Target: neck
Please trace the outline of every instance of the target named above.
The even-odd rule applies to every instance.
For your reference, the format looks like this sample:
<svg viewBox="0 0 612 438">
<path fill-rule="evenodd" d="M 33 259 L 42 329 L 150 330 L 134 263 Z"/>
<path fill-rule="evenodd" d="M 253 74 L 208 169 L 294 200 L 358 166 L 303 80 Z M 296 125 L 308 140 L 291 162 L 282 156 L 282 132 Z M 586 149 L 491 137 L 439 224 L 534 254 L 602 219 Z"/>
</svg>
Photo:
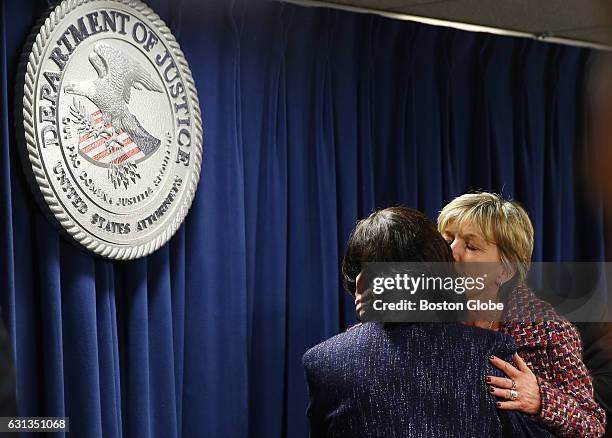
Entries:
<svg viewBox="0 0 612 438">
<path fill-rule="evenodd" d="M 487 323 L 500 321 L 503 311 L 499 310 L 467 310 L 467 322 L 476 322 Z M 491 284 L 480 292 L 476 294 L 469 296 L 467 300 L 476 300 L 483 304 L 485 304 L 489 302 L 498 303 L 499 287 L 495 284 Z"/>
</svg>

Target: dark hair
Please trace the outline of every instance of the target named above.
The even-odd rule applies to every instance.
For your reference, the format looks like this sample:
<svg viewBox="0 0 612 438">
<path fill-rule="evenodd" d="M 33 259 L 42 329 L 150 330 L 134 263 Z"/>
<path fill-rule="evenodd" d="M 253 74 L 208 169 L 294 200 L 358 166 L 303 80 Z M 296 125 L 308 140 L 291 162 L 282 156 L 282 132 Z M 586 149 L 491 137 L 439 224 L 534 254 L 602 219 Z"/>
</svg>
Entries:
<svg viewBox="0 0 612 438">
<path fill-rule="evenodd" d="M 355 295 L 356 278 L 362 270 L 362 263 L 373 262 L 444 262 L 453 263 L 453 258 L 451 248 L 439 233 L 433 222 L 424 214 L 416 210 L 405 207 L 397 206 L 380 210 L 373 213 L 367 218 L 360 221 L 351 235 L 348 244 L 342 263 L 342 271 L 344 286 L 351 294 Z"/>
</svg>

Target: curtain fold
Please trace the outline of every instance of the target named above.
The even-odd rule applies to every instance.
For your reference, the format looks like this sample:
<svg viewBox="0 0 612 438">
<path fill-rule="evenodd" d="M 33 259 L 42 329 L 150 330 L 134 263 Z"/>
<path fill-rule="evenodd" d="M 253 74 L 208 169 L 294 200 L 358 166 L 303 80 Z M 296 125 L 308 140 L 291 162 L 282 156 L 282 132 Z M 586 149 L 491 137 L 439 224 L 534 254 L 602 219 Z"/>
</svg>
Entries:
<svg viewBox="0 0 612 438">
<path fill-rule="evenodd" d="M 187 220 L 169 244 L 145 259 L 116 263 L 93 257 L 63 239 L 35 205 L 21 168 L 12 114 L 19 53 L 34 22 L 49 6 L 45 0 L 2 1 L 0 24 L 0 158 L 0 192 L 4 207 L 0 213 L 0 266 L 2 315 L 12 337 L 17 373 L 18 408 L 21 416 L 69 416 L 71 435 L 91 437 L 306 437 L 306 393 L 301 358 L 306 349 L 355 323 L 353 300 L 343 290 L 339 269 L 344 247 L 355 222 L 377 208 L 403 203 L 435 217 L 445 202 L 471 189 L 492 190 L 521 201 L 529 211 L 536 229 L 536 260 L 602 260 L 605 256 L 601 214 L 587 203 L 581 168 L 584 84 L 593 51 L 526 40 L 468 32 L 322 8 L 308 8 L 267 0 L 199 1 L 152 0 L 147 3 L 162 16 L 180 42 L 196 81 L 203 115 L 204 151 L 201 184 Z"/>
</svg>

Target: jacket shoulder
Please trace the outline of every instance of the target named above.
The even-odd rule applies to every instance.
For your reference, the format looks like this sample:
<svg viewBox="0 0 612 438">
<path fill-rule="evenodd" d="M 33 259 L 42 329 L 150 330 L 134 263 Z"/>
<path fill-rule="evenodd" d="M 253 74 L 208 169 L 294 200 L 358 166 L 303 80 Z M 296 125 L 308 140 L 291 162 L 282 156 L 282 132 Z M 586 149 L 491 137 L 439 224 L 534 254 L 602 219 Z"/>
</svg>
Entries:
<svg viewBox="0 0 612 438">
<path fill-rule="evenodd" d="M 507 357 L 512 355 L 517 349 L 517 345 L 513 337 L 512 337 L 507 334 L 492 330 L 485 329 L 477 327 L 463 326 L 460 332 L 461 336 L 465 339 L 472 339 L 472 342 L 476 345 L 472 348 L 481 349 L 480 353 L 488 355 L 494 354 L 499 357 Z"/>
<path fill-rule="evenodd" d="M 338 361 L 341 357 L 350 355 L 359 350 L 361 345 L 369 340 L 375 334 L 376 330 L 374 326 L 377 323 L 369 323 L 365 324 L 359 323 L 349 328 L 344 332 L 338 334 L 314 346 L 305 352 L 302 358 L 302 362 L 305 368 L 313 367 L 317 364 L 329 363 Z"/>
<path fill-rule="evenodd" d="M 302 362 L 305 367 L 308 367 L 325 358 L 328 358 L 335 354 L 346 342 L 347 333 L 345 332 L 334 336 L 312 347 L 303 354 Z"/>
<path fill-rule="evenodd" d="M 550 303 L 540 299 L 528 288 L 520 287 L 515 289 L 508 302 L 508 309 L 504 326 L 504 331 L 511 335 L 520 347 L 540 347 L 553 346 L 572 341 L 580 343 L 580 336 L 575 326 L 558 314 Z"/>
</svg>

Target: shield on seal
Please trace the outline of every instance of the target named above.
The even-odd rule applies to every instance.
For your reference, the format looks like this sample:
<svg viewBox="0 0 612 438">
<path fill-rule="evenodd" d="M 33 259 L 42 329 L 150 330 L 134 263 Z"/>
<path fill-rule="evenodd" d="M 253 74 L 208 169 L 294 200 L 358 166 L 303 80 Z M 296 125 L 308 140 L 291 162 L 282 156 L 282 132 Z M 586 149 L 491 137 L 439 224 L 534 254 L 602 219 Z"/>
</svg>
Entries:
<svg viewBox="0 0 612 438">
<path fill-rule="evenodd" d="M 105 166 L 112 164 L 121 164 L 130 158 L 138 160 L 144 158 L 144 154 L 125 131 L 112 132 L 112 123 L 103 123 L 102 111 L 98 110 L 90 115 L 95 129 L 99 130 L 105 128 L 113 133 L 107 138 L 98 138 L 90 133 L 86 133 L 79 137 L 79 153 L 86 158 L 97 164 Z"/>
</svg>

